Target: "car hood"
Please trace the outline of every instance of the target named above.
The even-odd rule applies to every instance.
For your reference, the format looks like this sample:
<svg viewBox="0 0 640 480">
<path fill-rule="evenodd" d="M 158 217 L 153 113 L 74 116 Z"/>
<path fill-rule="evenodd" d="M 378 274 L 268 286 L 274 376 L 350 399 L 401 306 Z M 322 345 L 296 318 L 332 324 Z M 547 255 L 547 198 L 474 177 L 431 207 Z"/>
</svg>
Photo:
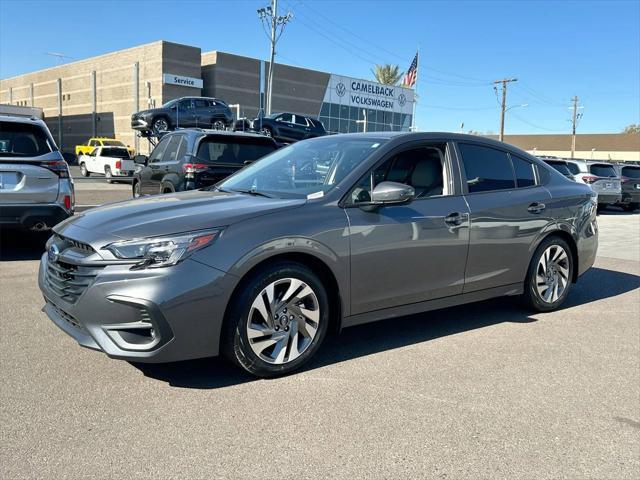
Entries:
<svg viewBox="0 0 640 480">
<path fill-rule="evenodd" d="M 85 211 L 57 225 L 53 230 L 58 234 L 91 244 L 95 242 L 105 244 L 116 239 L 129 239 L 159 236 L 230 225 L 254 217 L 301 206 L 306 203 L 306 199 L 272 199 L 246 194 L 211 191 L 190 191 L 185 192 L 153 196 L 110 204 Z"/>
<path fill-rule="evenodd" d="M 133 114 L 132 116 L 136 117 L 140 117 L 145 116 L 151 114 L 163 113 L 167 113 L 167 109 L 161 108 L 156 108 L 152 109 L 142 110 Z"/>
</svg>

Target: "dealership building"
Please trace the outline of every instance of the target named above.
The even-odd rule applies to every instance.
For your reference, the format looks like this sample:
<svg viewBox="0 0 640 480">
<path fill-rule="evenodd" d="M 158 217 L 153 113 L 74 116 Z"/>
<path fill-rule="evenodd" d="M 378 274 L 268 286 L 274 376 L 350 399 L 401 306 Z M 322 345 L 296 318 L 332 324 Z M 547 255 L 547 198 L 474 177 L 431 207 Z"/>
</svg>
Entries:
<svg viewBox="0 0 640 480">
<path fill-rule="evenodd" d="M 151 43 L 18 76 L 0 80 L 0 103 L 42 108 L 46 122 L 62 150 L 69 151 L 92 136 L 115 137 L 143 152 L 148 151 L 149 145 L 131 129 L 130 120 L 132 113 L 161 105 L 170 100 L 184 96 L 206 96 L 219 98 L 227 102 L 238 117 L 253 117 L 258 114 L 269 68 L 268 62 L 218 51 L 201 53 L 200 48 L 163 41 Z M 328 131 L 336 133 L 366 131 L 408 131 L 412 123 L 414 93 L 412 89 L 384 85 L 371 81 L 275 63 L 271 111 L 297 113 L 320 119 Z"/>
</svg>

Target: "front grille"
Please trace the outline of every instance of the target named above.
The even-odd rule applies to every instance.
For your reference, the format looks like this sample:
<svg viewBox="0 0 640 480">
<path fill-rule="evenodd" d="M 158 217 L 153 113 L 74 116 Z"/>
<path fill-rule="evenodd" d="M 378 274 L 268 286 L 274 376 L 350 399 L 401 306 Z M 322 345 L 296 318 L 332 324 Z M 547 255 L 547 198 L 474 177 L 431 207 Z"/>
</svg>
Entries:
<svg viewBox="0 0 640 480">
<path fill-rule="evenodd" d="M 82 295 L 88 286 L 92 284 L 97 275 L 103 267 L 73 265 L 60 261 L 52 262 L 48 261 L 45 276 L 47 285 L 58 295 L 64 300 L 70 303 L 75 304 L 80 296 Z"/>
<path fill-rule="evenodd" d="M 48 302 L 49 304 L 64 321 L 71 326 L 79 330 L 85 331 L 84 326 L 80 323 L 74 317 L 58 307 L 54 303 Z"/>
<path fill-rule="evenodd" d="M 89 245 L 85 243 L 81 242 L 65 237 L 59 235 L 55 235 L 55 243 L 61 243 L 69 248 L 74 248 L 81 251 L 89 253 L 95 253 L 95 250 Z"/>
</svg>

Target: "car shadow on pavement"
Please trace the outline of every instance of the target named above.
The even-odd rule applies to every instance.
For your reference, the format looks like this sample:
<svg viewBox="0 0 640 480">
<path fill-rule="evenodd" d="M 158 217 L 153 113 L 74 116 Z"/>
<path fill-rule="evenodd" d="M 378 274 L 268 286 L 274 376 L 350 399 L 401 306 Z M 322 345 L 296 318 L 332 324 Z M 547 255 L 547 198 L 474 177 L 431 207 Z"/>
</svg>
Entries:
<svg viewBox="0 0 640 480">
<path fill-rule="evenodd" d="M 320 350 L 301 371 L 308 371 L 348 360 L 382 352 L 506 322 L 517 323 L 529 323 L 537 321 L 523 305 L 518 297 L 504 297 L 481 302 L 408 316 L 395 318 L 344 329 L 341 334 L 329 336 Z M 148 377 L 164 381 L 175 387 L 203 389 L 215 389 L 256 380 L 220 358 L 211 358 L 167 364 L 131 364 Z M 580 278 L 577 288 L 573 288 L 564 308 L 570 308 L 622 294 L 640 287 L 640 276 L 601 268 L 593 268 Z"/>
<path fill-rule="evenodd" d="M 15 261 L 38 260 L 44 251 L 46 242 L 51 235 L 51 231 L 43 232 L 39 232 L 23 231 L 15 229 L 0 229 L 0 261 Z"/>
</svg>

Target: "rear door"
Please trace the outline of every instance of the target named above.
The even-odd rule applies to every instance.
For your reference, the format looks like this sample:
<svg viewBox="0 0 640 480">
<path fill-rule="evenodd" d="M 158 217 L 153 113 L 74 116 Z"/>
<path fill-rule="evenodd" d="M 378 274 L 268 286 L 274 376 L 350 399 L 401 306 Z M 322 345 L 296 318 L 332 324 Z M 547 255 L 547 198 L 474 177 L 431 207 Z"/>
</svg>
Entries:
<svg viewBox="0 0 640 480">
<path fill-rule="evenodd" d="M 306 138 L 310 134 L 311 130 L 310 126 L 307 120 L 304 116 L 298 115 L 293 115 L 294 125 L 294 134 L 296 139 L 300 140 Z"/>
<path fill-rule="evenodd" d="M 57 174 L 50 170 L 41 166 L 42 162 L 60 160 L 60 155 L 54 148 L 53 142 L 46 133 L 39 125 L 21 122 L 0 122 L 0 204 L 28 204 L 49 203 L 55 201 L 58 195 L 59 183 L 59 178 Z"/>
<path fill-rule="evenodd" d="M 458 143 L 458 149 L 466 193 L 465 197 L 470 209 L 470 236 L 469 253 L 465 275 L 464 293 L 519 283 L 524 280 L 536 239 L 541 231 L 554 220 L 545 209 L 551 197 L 547 189 L 540 185 L 536 168 L 532 162 L 501 149 L 473 143 Z"/>
</svg>

